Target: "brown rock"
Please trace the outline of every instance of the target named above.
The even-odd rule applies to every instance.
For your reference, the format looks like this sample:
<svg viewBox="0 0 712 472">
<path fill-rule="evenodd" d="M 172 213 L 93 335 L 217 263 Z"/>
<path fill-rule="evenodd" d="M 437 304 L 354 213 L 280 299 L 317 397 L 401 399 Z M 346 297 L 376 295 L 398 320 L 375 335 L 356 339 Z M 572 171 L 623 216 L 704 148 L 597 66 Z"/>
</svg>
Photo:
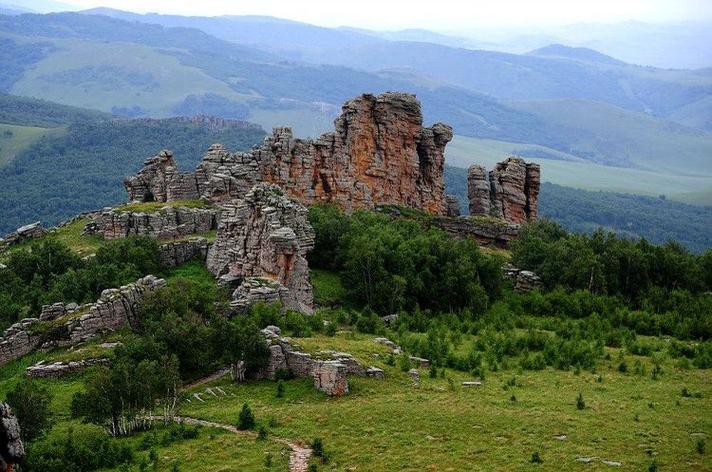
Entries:
<svg viewBox="0 0 712 472">
<path fill-rule="evenodd" d="M 179 174 L 172 156 L 167 150 L 146 161 L 146 167 L 136 176 L 125 179 L 130 201 L 172 201 L 178 199 L 205 198 L 216 203 L 243 197 L 258 181 L 278 184 L 292 197 L 305 204 L 333 202 L 346 210 L 372 208 L 377 205 L 398 205 L 420 209 L 433 214 L 442 215 L 446 213 L 443 174 L 445 145 L 452 139 L 452 128 L 439 122 L 428 129 L 423 127 L 421 108 L 414 95 L 390 92 L 379 95 L 363 95 L 345 103 L 340 117 L 335 120 L 335 130 L 315 140 L 294 139 L 290 128 L 275 128 L 262 146 L 249 153 L 230 154 L 220 145 L 212 145 L 194 174 Z"/>
<path fill-rule="evenodd" d="M 496 165 L 488 175 L 482 166 L 474 165 L 468 169 L 468 194 L 470 214 L 474 216 L 493 216 L 504 220 L 509 223 L 520 224 L 530 220 L 535 220 L 538 212 L 538 197 L 540 182 L 540 169 L 537 164 L 526 163 L 520 157 L 511 157 Z"/>
</svg>

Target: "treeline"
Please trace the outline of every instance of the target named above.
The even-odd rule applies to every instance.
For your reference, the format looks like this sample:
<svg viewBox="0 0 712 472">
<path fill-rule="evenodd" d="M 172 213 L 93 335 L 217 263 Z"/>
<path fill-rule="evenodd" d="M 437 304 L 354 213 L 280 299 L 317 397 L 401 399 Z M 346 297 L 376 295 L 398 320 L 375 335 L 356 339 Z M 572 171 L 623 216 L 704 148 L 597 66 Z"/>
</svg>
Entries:
<svg viewBox="0 0 712 472">
<path fill-rule="evenodd" d="M 83 260 L 61 242 L 50 239 L 34 243 L 29 248 L 12 252 L 5 262 L 6 267 L 0 270 L 0 331 L 22 318 L 39 316 L 42 305 L 60 302 L 81 304 L 95 301 L 104 289 L 120 287 L 148 274 L 159 274 L 164 270 L 161 265 L 157 240 L 146 237 L 132 237 L 107 242 L 98 249 L 94 258 Z"/>
<path fill-rule="evenodd" d="M 47 127 L 60 127 L 75 123 L 92 123 L 111 119 L 111 115 L 97 111 L 74 107 L 34 98 L 16 96 L 0 93 L 0 123 L 28 126 Z M 3 51 L 4 42 L 0 41 L 0 51 Z M 0 62 L 5 64 L 4 60 Z"/>
<path fill-rule="evenodd" d="M 122 182 L 125 177 L 138 171 L 146 158 L 154 155 L 162 149 L 171 149 L 180 167 L 188 171 L 193 169 L 211 144 L 219 142 L 232 151 L 245 150 L 262 140 L 265 132 L 253 126 L 232 125 L 215 132 L 206 126 L 181 120 L 125 120 L 79 123 L 69 126 L 67 134 L 60 137 L 46 137 L 18 155 L 12 162 L 0 169 L 0 233 L 5 235 L 23 224 L 38 220 L 51 225 L 82 212 L 100 208 L 127 200 Z"/>
<path fill-rule="evenodd" d="M 701 255 L 692 254 L 679 244 L 669 243 L 663 246 L 652 245 L 644 239 L 635 241 L 618 238 L 614 233 L 598 230 L 590 235 L 567 234 L 561 227 L 550 221 L 543 220 L 523 227 L 518 239 L 511 243 L 512 262 L 519 267 L 534 271 L 541 277 L 546 289 L 554 291 L 547 302 L 537 300 L 533 312 L 559 314 L 574 318 L 597 314 L 618 319 L 618 323 L 647 334 L 666 334 L 689 339 L 712 339 L 712 248 Z M 636 314 L 624 313 L 623 309 L 636 310 Z M 557 309 L 551 307 L 552 300 L 561 306 Z"/>
<path fill-rule="evenodd" d="M 539 201 L 539 215 L 553 220 L 561 224 L 566 230 L 577 233 L 589 233 L 598 228 L 613 230 L 621 236 L 636 238 L 645 238 L 655 244 L 664 244 L 669 241 L 677 241 L 692 251 L 700 253 L 712 246 L 712 233 L 708 230 L 712 222 L 712 207 L 691 205 L 668 200 L 662 195 L 656 198 L 637 195 L 576 189 L 545 182 L 541 186 Z M 445 184 L 447 193 L 457 196 L 461 204 L 461 213 L 467 214 L 467 170 L 457 167 L 445 166 Z"/>
<path fill-rule="evenodd" d="M 350 300 L 384 315 L 417 307 L 442 312 L 467 309 L 477 313 L 485 312 L 491 299 L 499 295 L 502 283 L 501 268 L 502 260 L 482 253 L 474 241 L 453 239 L 437 228 L 425 228 L 416 220 L 393 218 L 388 215 L 365 211 L 346 215 L 334 206 L 311 206 L 308 218 L 317 233 L 315 247 L 309 256 L 310 266 L 337 271 L 342 275 Z"/>
</svg>

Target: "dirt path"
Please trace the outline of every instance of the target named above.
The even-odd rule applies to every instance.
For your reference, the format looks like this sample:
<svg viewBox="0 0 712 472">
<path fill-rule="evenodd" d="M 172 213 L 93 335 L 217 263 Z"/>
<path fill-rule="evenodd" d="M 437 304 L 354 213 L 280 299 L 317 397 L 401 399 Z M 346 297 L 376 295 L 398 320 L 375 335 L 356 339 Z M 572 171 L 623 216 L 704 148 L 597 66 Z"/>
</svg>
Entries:
<svg viewBox="0 0 712 472">
<path fill-rule="evenodd" d="M 229 374 L 230 372 L 230 368 L 224 368 L 206 377 L 204 377 L 189 384 L 184 385 L 180 388 L 183 390 L 186 390 L 194 388 L 221 378 Z"/>
<path fill-rule="evenodd" d="M 312 453 L 311 448 L 301 445 L 294 441 L 283 438 L 275 437 L 270 437 L 272 441 L 285 445 L 291 449 L 289 460 L 289 472 L 307 472 L 309 459 Z M 180 416 L 175 416 L 175 421 L 191 425 L 217 428 L 225 430 L 235 434 L 253 437 L 257 436 L 255 432 L 238 430 L 235 426 L 228 424 L 209 421 L 190 417 Z M 163 416 L 154 416 L 150 419 L 157 420 L 163 420 Z"/>
</svg>

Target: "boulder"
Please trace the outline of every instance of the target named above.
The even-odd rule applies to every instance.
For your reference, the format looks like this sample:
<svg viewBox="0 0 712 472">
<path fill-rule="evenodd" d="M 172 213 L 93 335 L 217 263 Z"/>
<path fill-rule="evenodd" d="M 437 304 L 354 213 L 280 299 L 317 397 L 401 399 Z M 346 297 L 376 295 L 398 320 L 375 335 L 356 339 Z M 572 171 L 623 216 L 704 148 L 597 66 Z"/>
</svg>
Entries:
<svg viewBox="0 0 712 472">
<path fill-rule="evenodd" d="M 20 462 L 25 457 L 25 451 L 21 436 L 20 427 L 17 419 L 7 403 L 2 402 L 0 405 L 0 469 L 10 472 L 14 469 L 14 465 Z"/>
</svg>

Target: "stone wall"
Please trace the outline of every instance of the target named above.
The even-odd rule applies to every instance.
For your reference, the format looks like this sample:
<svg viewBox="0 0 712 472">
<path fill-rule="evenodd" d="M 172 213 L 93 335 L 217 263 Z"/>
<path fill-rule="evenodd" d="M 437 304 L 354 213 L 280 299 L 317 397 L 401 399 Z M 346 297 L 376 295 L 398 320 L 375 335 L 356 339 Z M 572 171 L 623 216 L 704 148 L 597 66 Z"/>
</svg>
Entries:
<svg viewBox="0 0 712 472">
<path fill-rule="evenodd" d="M 241 199 L 223 205 L 219 220 L 216 239 L 209 249 L 206 263 L 209 270 L 225 284 L 241 285 L 233 292 L 236 304 L 250 296 L 266 290 L 282 301 L 283 307 L 310 313 L 313 303 L 313 298 L 306 255 L 314 246 L 314 232 L 308 221 L 306 208 L 286 197 L 278 187 L 268 184 L 258 184 Z"/>
<path fill-rule="evenodd" d="M 148 213 L 120 210 L 120 209 L 108 208 L 96 214 L 90 223 L 85 228 L 84 234 L 92 234 L 101 236 L 105 239 L 115 239 L 130 236 L 146 235 L 159 239 L 167 240 L 198 233 L 206 233 L 217 228 L 217 217 L 219 210 L 210 208 L 166 207 L 154 212 Z"/>
<path fill-rule="evenodd" d="M 432 220 L 432 223 L 446 232 L 452 237 L 459 238 L 470 238 L 476 240 L 480 245 L 507 248 L 510 242 L 518 236 L 519 232 L 519 225 L 510 223 L 492 218 L 475 218 L 462 216 L 464 217 L 437 217 Z"/>
<path fill-rule="evenodd" d="M 211 244 L 205 237 L 195 237 L 184 240 L 173 241 L 160 245 L 160 259 L 163 266 L 168 268 L 175 267 L 195 259 L 200 260 L 204 262 L 206 260 L 208 251 Z"/>
<path fill-rule="evenodd" d="M 452 128 L 439 122 L 429 128 L 423 127 L 421 107 L 414 95 L 389 92 L 381 95 L 363 95 L 345 103 L 341 114 L 335 121 L 335 131 L 324 134 L 316 140 L 295 139 L 290 128 L 275 128 L 262 145 L 247 153 L 228 153 L 220 144 L 211 147 L 194 173 L 179 173 L 171 152 L 164 151 L 146 161 L 145 166 L 138 174 L 124 180 L 130 201 L 168 201 L 202 198 L 217 202 L 240 198 L 256 183 L 267 182 L 279 185 L 292 197 L 307 205 L 322 202 L 333 202 L 345 209 L 372 208 L 377 205 L 397 205 L 415 208 L 439 215 L 446 213 L 443 175 L 445 146 L 452 138 Z"/>
<path fill-rule="evenodd" d="M 315 388 L 331 396 L 343 396 L 349 392 L 349 388 L 347 375 L 369 376 L 383 379 L 383 372 L 379 369 L 374 368 L 366 369 L 359 365 L 350 354 L 327 351 L 320 353 L 316 358 L 295 348 L 288 339 L 280 336 L 280 329 L 275 326 L 269 326 L 261 331 L 265 336 L 269 345 L 270 355 L 267 365 L 258 373 L 256 377 L 275 380 L 277 372 L 281 370 L 289 371 L 296 377 L 313 379 Z"/>
<path fill-rule="evenodd" d="M 77 361 L 48 363 L 41 361 L 27 368 L 25 372 L 28 377 L 33 378 L 60 378 L 75 374 L 97 365 L 110 365 L 110 359 L 106 358 L 98 358 L 96 359 L 89 359 Z"/>
<path fill-rule="evenodd" d="M 470 215 L 485 216 L 491 216 L 502 219 L 509 223 L 520 224 L 537 218 L 538 210 L 538 198 L 540 183 L 540 168 L 538 164 L 528 163 L 518 157 L 511 157 L 496 165 L 494 169 L 488 173 L 483 166 L 473 165 L 468 170 L 468 195 Z"/>
<path fill-rule="evenodd" d="M 43 322 L 38 318 L 28 318 L 14 324 L 5 331 L 0 339 L 0 366 L 27 354 L 38 348 L 45 343 L 67 346 L 84 342 L 109 332 L 115 331 L 126 325 L 135 325 L 137 304 L 147 291 L 165 286 L 165 280 L 149 275 L 123 287 L 104 290 L 98 300 L 94 303 L 81 306 L 59 303 L 43 307 Z M 54 336 L 51 340 L 45 338 L 48 330 L 52 330 Z"/>
</svg>

